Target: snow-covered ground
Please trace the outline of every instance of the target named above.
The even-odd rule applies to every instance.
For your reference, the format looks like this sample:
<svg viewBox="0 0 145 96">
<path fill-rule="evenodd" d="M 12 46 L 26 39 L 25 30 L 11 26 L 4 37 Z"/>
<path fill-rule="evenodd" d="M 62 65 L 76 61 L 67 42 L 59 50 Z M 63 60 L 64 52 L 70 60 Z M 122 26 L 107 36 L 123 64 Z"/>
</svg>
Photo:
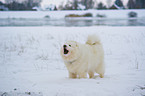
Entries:
<svg viewBox="0 0 145 96">
<path fill-rule="evenodd" d="M 4 95 L 9 94 L 13 95 L 16 94 L 19 96 L 31 95 L 35 96 L 33 92 L 40 96 L 102 96 L 145 96 L 145 34 L 145 27 L 107 27 L 101 26 L 99 27 L 0 27 L 0 94 Z M 59 53 L 60 53 L 60 48 L 65 41 L 70 40 L 74 40 L 85 44 L 86 39 L 89 34 L 95 34 L 99 35 L 102 41 L 104 47 L 105 53 L 105 58 L 106 70 L 105 77 L 101 78 L 97 77 L 97 73 L 95 79 L 69 79 L 66 67 L 64 65 Z M 19 94 L 23 92 L 25 94 Z"/>
<path fill-rule="evenodd" d="M 145 26 L 145 9 L 134 9 L 132 10 L 90 10 L 78 11 L 74 10 L 58 11 L 0 11 L 0 26 L 80 26 L 78 27 L 85 26 L 95 26 L 99 25 L 108 26 Z M 83 17 L 69 18 L 65 18 L 66 15 L 73 14 L 75 14 L 82 15 L 87 13 L 90 13 L 94 16 L 92 17 Z M 137 17 L 135 18 L 129 18 L 128 14 L 131 12 L 135 12 L 137 15 Z"/>
</svg>

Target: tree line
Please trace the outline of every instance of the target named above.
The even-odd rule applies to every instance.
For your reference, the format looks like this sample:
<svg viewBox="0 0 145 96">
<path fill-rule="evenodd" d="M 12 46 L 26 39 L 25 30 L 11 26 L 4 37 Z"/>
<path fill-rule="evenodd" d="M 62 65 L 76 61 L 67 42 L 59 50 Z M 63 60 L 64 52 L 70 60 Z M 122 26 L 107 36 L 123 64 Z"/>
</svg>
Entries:
<svg viewBox="0 0 145 96">
<path fill-rule="evenodd" d="M 122 1 L 123 0 L 115 0 L 113 4 L 111 5 L 112 0 L 107 0 L 107 2 L 106 2 L 108 6 L 107 6 L 101 2 L 97 3 L 97 5 L 95 5 L 96 1 L 97 0 L 68 0 L 68 2 L 64 5 L 66 6 L 60 5 L 59 7 L 60 9 L 65 10 L 78 10 L 79 5 L 78 7 L 79 3 L 80 4 L 85 6 L 85 9 L 119 9 L 117 8 L 125 9 L 125 7 Z M 145 7 L 145 0 L 128 0 L 127 7 L 129 9 L 144 9 Z"/>
<path fill-rule="evenodd" d="M 0 5 L 4 5 L 6 7 L 10 10 L 33 10 L 33 7 L 37 7 L 35 6 L 39 7 L 41 2 L 41 0 L 23 0 L 23 2 L 18 2 L 18 0 L 5 0 L 6 3 L 4 3 L 0 2 Z"/>
<path fill-rule="evenodd" d="M 59 7 L 54 9 L 57 10 L 57 9 L 62 10 L 80 10 L 82 6 L 85 9 L 83 10 L 92 9 L 116 9 L 120 8 L 123 9 L 125 8 L 123 3 L 122 0 L 115 0 L 115 2 L 111 5 L 112 0 L 107 0 L 107 7 L 104 3 L 103 5 L 103 2 L 97 2 L 97 5 L 95 5 L 97 0 L 68 0 L 65 5 L 63 3 L 58 6 Z M 6 7 L 10 10 L 33 10 L 33 7 L 40 7 L 40 2 L 41 4 L 42 0 L 23 0 L 23 2 L 18 2 L 18 0 L 5 0 L 6 3 L 4 3 L 0 2 L 0 5 L 4 5 Z M 127 7 L 129 9 L 144 9 L 145 7 L 145 0 L 128 0 Z"/>
<path fill-rule="evenodd" d="M 127 4 L 129 10 L 130 9 L 145 9 L 145 0 L 129 0 Z"/>
</svg>

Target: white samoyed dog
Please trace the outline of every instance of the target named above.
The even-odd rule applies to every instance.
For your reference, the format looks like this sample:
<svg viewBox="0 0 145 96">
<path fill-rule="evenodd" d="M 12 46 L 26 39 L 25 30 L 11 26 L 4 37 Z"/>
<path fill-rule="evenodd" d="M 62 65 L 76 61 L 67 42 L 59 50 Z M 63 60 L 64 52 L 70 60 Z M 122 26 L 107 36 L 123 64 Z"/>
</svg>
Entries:
<svg viewBox="0 0 145 96">
<path fill-rule="evenodd" d="M 98 37 L 94 35 L 90 35 L 87 40 L 86 43 L 87 44 L 81 44 L 77 42 L 73 41 L 69 41 L 64 44 L 61 49 L 61 55 L 66 66 L 68 70 L 69 74 L 69 78 L 87 78 L 87 74 L 89 74 L 89 78 L 94 78 L 94 74 L 95 72 L 99 74 L 102 79 L 104 76 L 105 69 L 104 60 L 104 53 L 102 45 L 99 38 Z"/>
</svg>

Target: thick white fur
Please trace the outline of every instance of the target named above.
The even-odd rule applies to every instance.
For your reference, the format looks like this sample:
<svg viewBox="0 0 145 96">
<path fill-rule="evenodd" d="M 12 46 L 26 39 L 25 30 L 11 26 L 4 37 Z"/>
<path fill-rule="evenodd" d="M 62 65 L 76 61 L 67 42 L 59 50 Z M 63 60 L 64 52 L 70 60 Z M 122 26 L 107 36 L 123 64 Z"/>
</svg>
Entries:
<svg viewBox="0 0 145 96">
<path fill-rule="evenodd" d="M 67 50 L 68 48 L 69 52 L 66 56 L 64 53 L 64 50 L 62 46 L 61 51 L 61 55 L 67 68 L 69 73 L 69 77 L 72 78 L 77 78 L 77 77 L 81 78 L 85 78 L 87 77 L 87 73 L 88 73 L 90 78 L 93 78 L 95 72 L 99 74 L 102 79 L 104 76 L 105 69 L 104 62 L 104 53 L 102 45 L 99 38 L 97 36 L 93 35 L 89 36 L 88 37 L 88 41 L 87 39 L 86 44 L 81 44 L 77 42 L 73 41 L 69 41 L 64 44 L 67 45 Z M 71 47 L 69 46 L 70 44 L 71 46 Z"/>
</svg>

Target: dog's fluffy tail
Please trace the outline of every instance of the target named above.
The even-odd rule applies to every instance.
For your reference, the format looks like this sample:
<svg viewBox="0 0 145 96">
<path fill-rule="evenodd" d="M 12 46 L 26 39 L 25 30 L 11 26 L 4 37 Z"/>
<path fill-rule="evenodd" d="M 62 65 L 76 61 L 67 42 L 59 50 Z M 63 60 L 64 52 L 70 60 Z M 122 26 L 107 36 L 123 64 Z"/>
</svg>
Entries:
<svg viewBox="0 0 145 96">
<path fill-rule="evenodd" d="M 100 44 L 100 38 L 98 36 L 94 35 L 89 35 L 87 40 L 86 43 L 86 44 L 93 45 Z"/>
</svg>

